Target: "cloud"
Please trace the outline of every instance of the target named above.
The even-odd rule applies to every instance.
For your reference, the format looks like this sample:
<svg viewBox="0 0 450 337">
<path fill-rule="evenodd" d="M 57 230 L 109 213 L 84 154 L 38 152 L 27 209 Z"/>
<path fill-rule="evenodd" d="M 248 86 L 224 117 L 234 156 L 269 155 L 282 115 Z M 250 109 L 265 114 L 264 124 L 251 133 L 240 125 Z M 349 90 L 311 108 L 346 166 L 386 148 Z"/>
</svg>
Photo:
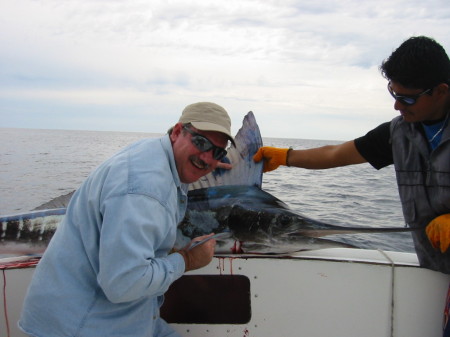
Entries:
<svg viewBox="0 0 450 337">
<path fill-rule="evenodd" d="M 0 3 L 0 42 L 4 47 L 0 56 L 0 114 L 3 126 L 20 127 L 28 120 L 39 121 L 38 127 L 55 128 L 106 129 L 128 131 L 164 132 L 186 104 L 209 99 L 229 109 L 237 130 L 244 114 L 249 110 L 254 111 L 264 136 L 327 139 L 345 139 L 358 136 L 395 115 L 391 98 L 386 94 L 385 83 L 378 70 L 378 65 L 405 39 L 412 35 L 428 35 L 434 37 L 445 47 L 449 45 L 450 39 L 444 28 L 450 19 L 450 10 L 446 0 L 418 1 L 382 1 L 330 0 L 317 2 L 305 1 L 267 1 L 231 0 L 223 2 L 196 1 L 80 0 L 19 0 Z M 44 119 L 52 105 L 58 108 L 58 118 Z M 75 120 L 72 116 L 76 110 L 81 117 Z M 31 116 L 40 111 L 40 120 Z M 7 117 L 14 111 L 15 118 Z M 154 129 L 163 125 L 164 130 Z"/>
</svg>

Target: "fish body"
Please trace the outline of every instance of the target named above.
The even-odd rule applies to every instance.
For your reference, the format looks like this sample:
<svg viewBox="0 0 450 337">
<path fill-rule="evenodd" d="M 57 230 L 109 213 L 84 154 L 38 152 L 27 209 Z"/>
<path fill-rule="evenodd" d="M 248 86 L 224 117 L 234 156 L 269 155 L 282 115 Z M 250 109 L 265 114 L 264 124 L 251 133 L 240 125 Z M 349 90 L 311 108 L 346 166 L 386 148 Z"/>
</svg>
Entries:
<svg viewBox="0 0 450 337">
<path fill-rule="evenodd" d="M 64 217 L 66 210 L 65 208 L 43 210 L 33 211 L 28 213 L 4 216 L 0 217 L 0 255 L 8 254 L 19 255 L 42 254 L 45 250 L 52 237 L 55 232 L 57 227 Z"/>
<path fill-rule="evenodd" d="M 320 238 L 326 235 L 364 233 L 383 233 L 407 231 L 412 231 L 408 228 L 347 227 L 332 225 L 315 220 L 293 211 L 282 201 L 256 186 L 234 185 L 227 185 L 194 190 L 189 192 L 188 207 L 185 217 L 178 227 L 178 232 L 176 248 L 181 248 L 193 238 L 214 232 L 215 233 L 229 232 L 233 235 L 227 240 L 219 241 L 215 253 L 281 254 L 310 249 L 337 247 L 350 247 L 349 245 Z"/>
<path fill-rule="evenodd" d="M 188 194 L 188 207 L 185 217 L 178 227 L 175 249 L 180 249 L 189 243 L 191 239 L 206 234 L 228 232 L 227 238 L 217 240 L 216 253 L 281 254 L 308 249 L 349 246 L 342 243 L 320 238 L 324 236 L 334 234 L 392 232 L 411 231 L 405 228 L 352 228 L 335 226 L 311 219 L 292 210 L 282 201 L 261 189 L 262 179 L 262 163 L 253 162 L 253 155 L 263 144 L 259 129 L 253 114 L 249 112 L 244 118 L 243 125 L 235 137 L 236 147 L 229 148 L 227 158 L 233 165 L 232 170 L 215 170 L 191 185 Z M 49 242 L 65 212 L 65 207 L 0 218 L 0 254 L 9 254 L 19 251 L 34 253 L 42 251 Z M 57 207 L 68 205 L 70 194 L 55 199 L 45 204 L 45 207 Z"/>
</svg>

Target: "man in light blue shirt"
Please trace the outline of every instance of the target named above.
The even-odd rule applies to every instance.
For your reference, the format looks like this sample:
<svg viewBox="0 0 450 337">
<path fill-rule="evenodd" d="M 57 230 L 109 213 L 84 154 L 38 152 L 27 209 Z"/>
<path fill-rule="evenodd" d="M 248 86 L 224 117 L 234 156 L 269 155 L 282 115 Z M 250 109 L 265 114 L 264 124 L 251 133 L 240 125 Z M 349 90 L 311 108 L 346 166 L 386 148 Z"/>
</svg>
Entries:
<svg viewBox="0 0 450 337">
<path fill-rule="evenodd" d="M 98 167 L 73 195 L 64 219 L 58 228 L 37 268 L 27 293 L 19 326 L 27 335 L 39 337 L 83 337 L 118 336 L 122 337 L 179 336 L 159 315 L 159 308 L 162 303 L 162 297 L 172 283 L 186 271 L 203 267 L 212 260 L 216 240 L 210 240 L 190 250 L 186 248 L 174 253 L 170 253 L 175 241 L 177 225 L 183 218 L 186 210 L 188 184 L 193 182 L 215 169 L 226 153 L 225 149 L 229 141 L 234 142 L 230 132 L 231 122 L 227 112 L 221 106 L 207 102 L 201 102 L 186 106 L 178 123 L 174 125 L 164 137 L 139 141 L 124 149 Z"/>
</svg>

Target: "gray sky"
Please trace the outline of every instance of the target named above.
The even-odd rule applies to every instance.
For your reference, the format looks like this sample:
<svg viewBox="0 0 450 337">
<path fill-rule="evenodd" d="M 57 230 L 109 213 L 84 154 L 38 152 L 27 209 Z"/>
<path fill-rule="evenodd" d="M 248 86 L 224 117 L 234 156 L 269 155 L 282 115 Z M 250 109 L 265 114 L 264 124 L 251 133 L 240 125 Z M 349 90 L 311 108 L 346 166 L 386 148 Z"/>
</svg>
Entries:
<svg viewBox="0 0 450 337">
<path fill-rule="evenodd" d="M 360 136 L 379 124 L 394 118 L 393 101 L 386 89 L 386 83 L 378 69 L 381 62 L 409 36 L 424 35 L 435 38 L 450 53 L 450 0 L 296 0 L 289 1 L 261 0 L 257 1 L 243 0 L 212 1 L 196 0 L 0 0 L 0 127 L 130 131 L 163 133 L 176 122 L 183 108 L 188 104 L 200 101 L 211 101 L 222 105 L 231 115 L 234 133 L 238 130 L 245 114 L 250 110 L 254 112 L 264 137 L 346 140 Z"/>
</svg>

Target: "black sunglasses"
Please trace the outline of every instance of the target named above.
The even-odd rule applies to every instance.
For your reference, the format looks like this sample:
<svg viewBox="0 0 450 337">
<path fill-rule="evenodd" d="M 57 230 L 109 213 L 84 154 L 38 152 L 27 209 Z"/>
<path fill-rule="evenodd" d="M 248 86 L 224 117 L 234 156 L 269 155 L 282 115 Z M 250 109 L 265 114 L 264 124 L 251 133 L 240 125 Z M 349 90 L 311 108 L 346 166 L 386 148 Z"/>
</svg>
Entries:
<svg viewBox="0 0 450 337">
<path fill-rule="evenodd" d="M 213 158 L 216 160 L 220 160 L 224 158 L 227 154 L 227 151 L 224 149 L 215 145 L 208 139 L 204 136 L 197 133 L 185 126 L 182 128 L 192 135 L 191 140 L 192 144 L 195 145 L 198 150 L 202 152 L 206 152 L 212 150 L 213 152 Z"/>
<path fill-rule="evenodd" d="M 430 93 L 433 89 L 434 88 L 427 89 L 424 91 L 418 94 L 414 95 L 397 95 L 393 90 L 389 82 L 388 85 L 388 90 L 392 97 L 396 100 L 403 104 L 408 106 L 413 105 L 417 102 L 418 98 L 425 94 Z"/>
</svg>

